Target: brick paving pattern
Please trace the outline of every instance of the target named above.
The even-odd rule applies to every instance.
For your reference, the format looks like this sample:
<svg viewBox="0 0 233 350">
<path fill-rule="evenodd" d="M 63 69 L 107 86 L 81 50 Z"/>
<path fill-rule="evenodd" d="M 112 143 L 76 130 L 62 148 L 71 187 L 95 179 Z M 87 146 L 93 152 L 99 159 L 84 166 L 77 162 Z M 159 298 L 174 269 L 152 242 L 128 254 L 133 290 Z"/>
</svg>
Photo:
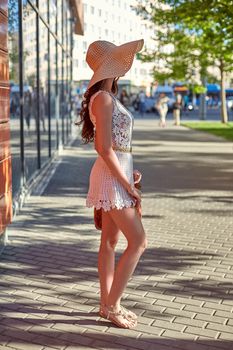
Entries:
<svg viewBox="0 0 233 350">
<path fill-rule="evenodd" d="M 84 207 L 89 171 L 96 155 L 90 147 L 81 145 L 78 139 L 63 151 L 57 169 L 42 196 L 32 195 L 9 229 L 9 242 L 0 258 L 1 271 L 0 296 L 0 349 L 34 350 L 51 349 L 93 349 L 204 350 L 233 349 L 233 301 L 232 278 L 233 248 L 232 144 L 210 135 L 171 125 L 163 129 L 159 128 L 156 120 L 135 120 L 133 149 L 135 167 L 143 172 L 143 220 L 148 238 L 148 245 L 127 287 L 122 300 L 123 305 L 135 311 L 139 317 L 138 327 L 130 330 L 121 329 L 98 316 L 99 289 L 97 261 L 100 233 L 93 227 L 92 210 Z M 126 246 L 126 240 L 122 234 L 116 250 L 117 260 Z"/>
</svg>

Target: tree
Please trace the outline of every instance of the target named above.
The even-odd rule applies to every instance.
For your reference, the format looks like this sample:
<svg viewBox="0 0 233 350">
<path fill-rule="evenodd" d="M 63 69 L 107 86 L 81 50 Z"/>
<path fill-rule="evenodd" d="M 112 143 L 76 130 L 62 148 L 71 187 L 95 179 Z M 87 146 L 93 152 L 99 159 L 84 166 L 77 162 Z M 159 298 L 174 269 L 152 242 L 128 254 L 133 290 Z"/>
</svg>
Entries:
<svg viewBox="0 0 233 350">
<path fill-rule="evenodd" d="M 203 79 L 207 74 L 207 68 L 212 65 L 216 66 L 220 69 L 221 83 L 221 115 L 223 123 L 228 121 L 227 115 L 225 89 L 225 74 L 233 69 L 233 34 L 233 0 L 210 0 L 206 1 L 200 0 L 156 0 L 158 1 L 140 0 L 135 8 L 138 14 L 144 18 L 150 20 L 155 25 L 157 33 L 156 39 L 160 45 L 170 41 L 173 46 L 173 50 L 166 52 L 164 57 L 174 77 L 174 68 L 181 72 L 183 66 L 183 75 L 188 77 L 188 72 L 192 64 L 200 66 L 200 74 Z M 148 56 L 150 60 L 153 55 L 149 52 Z M 176 63 L 180 58 L 180 62 L 177 69 Z"/>
</svg>

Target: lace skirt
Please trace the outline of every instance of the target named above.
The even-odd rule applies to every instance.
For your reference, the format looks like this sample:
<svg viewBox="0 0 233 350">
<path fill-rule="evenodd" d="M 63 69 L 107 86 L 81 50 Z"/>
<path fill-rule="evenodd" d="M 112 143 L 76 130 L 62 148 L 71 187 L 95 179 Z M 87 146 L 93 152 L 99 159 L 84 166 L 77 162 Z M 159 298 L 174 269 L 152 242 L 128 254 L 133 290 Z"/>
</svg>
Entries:
<svg viewBox="0 0 233 350">
<path fill-rule="evenodd" d="M 98 209 L 103 208 L 105 212 L 114 208 L 121 209 L 127 207 L 135 206 L 136 202 L 128 193 L 125 189 L 119 182 L 111 173 L 108 167 L 102 158 L 98 156 L 91 170 L 89 181 L 89 188 L 86 200 L 86 207 L 94 207 Z M 119 162 L 130 183 L 132 184 L 134 183 L 133 176 L 133 161 L 132 154 L 125 152 L 115 151 L 116 154 L 119 160 Z"/>
</svg>

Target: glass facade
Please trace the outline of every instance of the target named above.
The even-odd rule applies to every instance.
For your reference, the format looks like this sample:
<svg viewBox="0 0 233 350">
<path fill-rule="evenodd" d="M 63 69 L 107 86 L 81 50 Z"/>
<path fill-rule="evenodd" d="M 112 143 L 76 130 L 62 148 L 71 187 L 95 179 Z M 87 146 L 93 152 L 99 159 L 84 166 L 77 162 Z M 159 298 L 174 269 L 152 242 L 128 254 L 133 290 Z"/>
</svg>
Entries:
<svg viewBox="0 0 233 350">
<path fill-rule="evenodd" d="M 31 180 L 49 161 L 59 147 L 67 142 L 71 133 L 73 124 L 71 107 L 72 57 L 72 44 L 73 22 L 69 0 L 51 0 L 47 1 L 29 0 L 8 0 L 9 22 L 9 59 L 10 81 L 10 112 L 12 167 L 13 196 L 18 195 Z"/>
</svg>

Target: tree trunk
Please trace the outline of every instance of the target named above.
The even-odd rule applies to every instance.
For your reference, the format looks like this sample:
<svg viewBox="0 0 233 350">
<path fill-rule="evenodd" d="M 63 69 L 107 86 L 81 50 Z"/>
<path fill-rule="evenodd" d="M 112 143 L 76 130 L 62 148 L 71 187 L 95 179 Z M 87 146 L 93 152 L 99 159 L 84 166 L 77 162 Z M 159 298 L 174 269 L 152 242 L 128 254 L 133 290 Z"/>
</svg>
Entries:
<svg viewBox="0 0 233 350">
<path fill-rule="evenodd" d="M 222 123 L 226 123 L 228 122 L 228 118 L 226 102 L 225 84 L 225 76 L 224 63 L 221 59 L 220 63 L 220 67 L 221 79 L 221 119 Z"/>
</svg>

